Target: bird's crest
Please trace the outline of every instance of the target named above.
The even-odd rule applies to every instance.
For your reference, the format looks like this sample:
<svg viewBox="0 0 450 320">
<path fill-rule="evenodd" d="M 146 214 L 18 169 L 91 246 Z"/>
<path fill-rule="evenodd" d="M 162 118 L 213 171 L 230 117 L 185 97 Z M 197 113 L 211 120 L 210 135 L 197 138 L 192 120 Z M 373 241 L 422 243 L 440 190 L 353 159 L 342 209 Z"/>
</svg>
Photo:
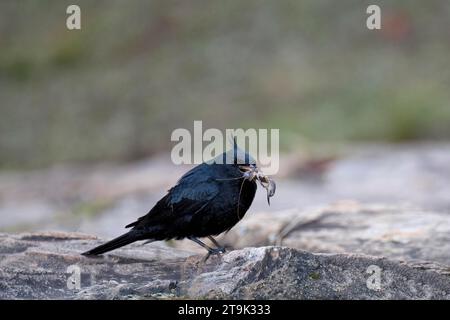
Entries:
<svg viewBox="0 0 450 320">
<path fill-rule="evenodd" d="M 235 164 L 256 164 L 256 160 L 247 152 L 239 147 L 237 141 L 237 137 L 230 134 L 229 138 L 232 145 L 232 149 L 227 152 L 232 152 L 232 157 L 234 165 Z"/>
<path fill-rule="evenodd" d="M 256 160 L 247 152 L 238 146 L 237 140 L 236 136 L 231 135 L 227 138 L 232 147 L 225 152 L 218 156 L 206 162 L 208 164 L 244 164 L 248 165 L 252 164 L 256 164 Z"/>
</svg>

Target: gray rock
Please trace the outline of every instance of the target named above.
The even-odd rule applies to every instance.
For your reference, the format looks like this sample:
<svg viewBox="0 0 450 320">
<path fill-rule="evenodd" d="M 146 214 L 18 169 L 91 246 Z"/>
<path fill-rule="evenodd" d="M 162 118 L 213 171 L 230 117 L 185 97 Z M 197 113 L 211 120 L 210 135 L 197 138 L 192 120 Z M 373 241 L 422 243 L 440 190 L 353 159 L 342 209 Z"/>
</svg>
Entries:
<svg viewBox="0 0 450 320">
<path fill-rule="evenodd" d="M 290 248 L 274 247 L 247 248 L 230 252 L 220 257 L 212 257 L 206 262 L 202 261 L 203 257 L 184 250 L 169 248 L 156 243 L 144 246 L 136 244 L 117 250 L 102 257 L 90 258 L 80 256 L 81 252 L 102 242 L 88 235 L 68 233 L 40 233 L 42 234 L 0 235 L 0 299 L 7 299 L 165 299 L 178 298 L 317 299 L 450 299 L 450 268 L 431 263 L 414 264 L 361 255 L 347 254 L 315 254 Z"/>
<path fill-rule="evenodd" d="M 302 211 L 296 210 L 289 210 L 271 213 L 261 213 L 247 217 L 237 226 L 228 233 L 221 241 L 234 248 L 241 248 L 250 246 L 281 245 L 317 253 L 357 253 L 388 257 L 395 260 L 418 261 L 432 261 L 450 265 L 450 220 L 447 213 L 432 212 L 411 207 L 407 207 L 379 205 L 365 205 L 350 201 L 344 201 L 329 206 Z"/>
</svg>

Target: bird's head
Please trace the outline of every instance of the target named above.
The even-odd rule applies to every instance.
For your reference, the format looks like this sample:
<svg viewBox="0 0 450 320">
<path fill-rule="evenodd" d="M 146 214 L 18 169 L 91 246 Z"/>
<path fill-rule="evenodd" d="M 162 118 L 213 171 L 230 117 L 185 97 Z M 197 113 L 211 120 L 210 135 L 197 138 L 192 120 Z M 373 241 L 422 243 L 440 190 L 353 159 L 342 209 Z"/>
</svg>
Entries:
<svg viewBox="0 0 450 320">
<path fill-rule="evenodd" d="M 275 182 L 266 175 L 262 173 L 258 167 L 255 159 L 246 151 L 241 149 L 237 144 L 236 138 L 235 136 L 232 140 L 233 147 L 226 152 L 207 162 L 209 164 L 224 164 L 236 166 L 242 173 L 242 179 L 250 181 L 259 181 L 262 187 L 267 190 L 267 200 L 270 205 L 270 198 L 275 194 L 276 186 Z"/>
<path fill-rule="evenodd" d="M 267 190 L 267 199 L 270 206 L 270 198 L 275 194 L 276 186 L 275 182 L 266 175 L 258 168 L 256 160 L 247 152 L 241 149 L 237 144 L 236 138 L 234 136 L 233 141 L 233 148 L 227 152 L 233 152 L 234 165 L 237 165 L 239 169 L 243 174 L 244 179 L 251 181 L 259 181 L 262 187 Z"/>
</svg>

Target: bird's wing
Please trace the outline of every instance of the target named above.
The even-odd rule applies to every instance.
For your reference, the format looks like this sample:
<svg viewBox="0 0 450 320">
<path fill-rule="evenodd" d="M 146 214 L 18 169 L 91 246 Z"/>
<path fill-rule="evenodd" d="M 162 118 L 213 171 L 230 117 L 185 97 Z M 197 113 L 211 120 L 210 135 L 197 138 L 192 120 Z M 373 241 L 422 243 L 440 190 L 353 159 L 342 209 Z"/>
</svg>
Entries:
<svg viewBox="0 0 450 320">
<path fill-rule="evenodd" d="M 199 166 L 190 171 L 182 177 L 174 187 L 170 189 L 166 195 L 153 207 L 147 215 L 141 217 L 136 221 L 126 226 L 127 228 L 156 223 L 168 222 L 183 215 L 188 219 L 195 214 L 200 213 L 207 208 L 211 202 L 220 192 L 218 182 L 205 172 L 200 172 L 206 169 Z"/>
<path fill-rule="evenodd" d="M 164 203 L 175 214 L 183 213 L 184 214 L 192 214 L 192 215 L 201 211 L 219 194 L 219 187 L 216 181 L 212 179 L 201 181 L 196 181 L 192 183 L 186 182 L 180 183 L 170 190 Z"/>
</svg>

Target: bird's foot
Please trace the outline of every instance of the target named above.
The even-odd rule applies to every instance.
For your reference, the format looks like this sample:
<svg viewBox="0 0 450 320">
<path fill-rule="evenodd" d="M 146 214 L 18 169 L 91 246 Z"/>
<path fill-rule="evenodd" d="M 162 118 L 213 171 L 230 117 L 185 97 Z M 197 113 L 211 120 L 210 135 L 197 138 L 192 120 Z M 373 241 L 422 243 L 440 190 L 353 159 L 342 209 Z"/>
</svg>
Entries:
<svg viewBox="0 0 450 320">
<path fill-rule="evenodd" d="M 218 248 L 213 248 L 210 253 L 214 255 L 219 255 L 225 253 L 226 251 L 225 247 L 216 247 Z"/>
<path fill-rule="evenodd" d="M 209 249 L 207 254 L 204 258 L 203 261 L 204 263 L 208 260 L 210 256 L 216 256 L 214 255 L 220 256 L 227 251 L 226 250 L 224 247 L 218 247 L 216 248 L 211 248 Z"/>
</svg>

